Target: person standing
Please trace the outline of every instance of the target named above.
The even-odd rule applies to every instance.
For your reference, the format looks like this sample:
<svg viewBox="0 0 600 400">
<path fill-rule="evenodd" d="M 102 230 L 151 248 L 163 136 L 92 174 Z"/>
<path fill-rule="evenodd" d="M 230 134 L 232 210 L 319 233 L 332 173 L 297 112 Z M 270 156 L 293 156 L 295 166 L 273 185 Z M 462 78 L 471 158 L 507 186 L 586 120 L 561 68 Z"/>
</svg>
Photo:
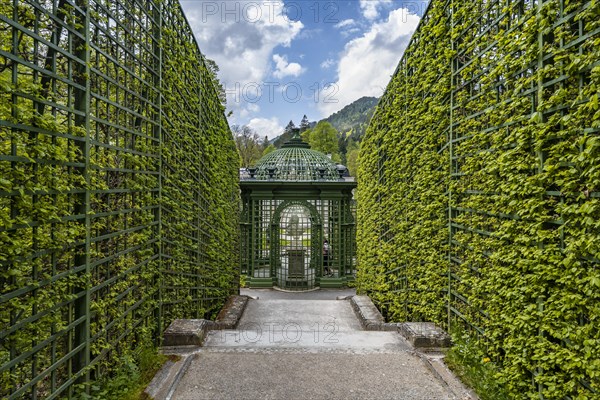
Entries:
<svg viewBox="0 0 600 400">
<path fill-rule="evenodd" d="M 331 276 L 332 272 L 330 266 L 330 262 L 331 248 L 327 239 L 324 240 L 323 249 L 323 258 L 324 272 L 324 276 Z"/>
</svg>

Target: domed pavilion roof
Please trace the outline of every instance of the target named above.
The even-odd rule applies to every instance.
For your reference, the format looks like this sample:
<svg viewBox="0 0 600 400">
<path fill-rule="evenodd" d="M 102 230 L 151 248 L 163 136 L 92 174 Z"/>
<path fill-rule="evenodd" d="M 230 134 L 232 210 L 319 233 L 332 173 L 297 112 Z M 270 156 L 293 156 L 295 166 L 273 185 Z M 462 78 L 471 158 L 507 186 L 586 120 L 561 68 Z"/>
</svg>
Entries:
<svg viewBox="0 0 600 400">
<path fill-rule="evenodd" d="M 292 139 L 284 144 L 281 149 L 277 150 L 266 155 L 258 161 L 252 175 L 257 180 L 294 181 L 336 181 L 340 180 L 340 173 L 336 164 L 324 154 L 310 149 L 310 145 L 302 141 L 297 130 Z"/>
</svg>

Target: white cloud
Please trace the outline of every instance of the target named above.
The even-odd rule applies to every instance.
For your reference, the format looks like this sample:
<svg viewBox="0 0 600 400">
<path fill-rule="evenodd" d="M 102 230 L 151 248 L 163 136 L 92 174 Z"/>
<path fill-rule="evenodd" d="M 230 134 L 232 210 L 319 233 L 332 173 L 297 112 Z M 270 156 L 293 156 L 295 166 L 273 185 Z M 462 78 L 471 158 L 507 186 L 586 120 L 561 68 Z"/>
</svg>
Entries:
<svg viewBox="0 0 600 400">
<path fill-rule="evenodd" d="M 320 64 L 321 68 L 324 69 L 328 69 L 335 64 L 335 61 L 333 59 L 329 58 L 328 58 Z"/>
<path fill-rule="evenodd" d="M 278 54 L 273 54 L 273 60 L 276 65 L 276 69 L 273 73 L 274 77 L 281 79 L 287 76 L 297 77 L 303 73 L 304 71 L 303 67 L 299 64 L 293 62 L 289 63 L 286 55 L 282 56 Z"/>
<path fill-rule="evenodd" d="M 357 27 L 355 27 L 353 28 L 347 29 L 342 31 L 341 33 L 344 38 L 350 37 L 351 36 L 357 33 L 361 33 L 361 29 Z"/>
<path fill-rule="evenodd" d="M 238 110 L 238 113 L 241 118 L 246 118 L 248 117 L 250 113 L 248 109 L 246 108 L 242 108 Z M 236 121 L 236 119 L 233 115 L 231 118 L 232 123 L 234 121 Z"/>
<path fill-rule="evenodd" d="M 246 104 L 238 109 L 238 113 L 237 114 L 242 118 L 246 118 L 252 114 L 256 114 L 260 111 L 260 107 L 258 104 L 252 103 L 246 103 Z M 231 119 L 232 121 L 237 120 L 236 115 L 233 115 Z"/>
<path fill-rule="evenodd" d="M 336 24 L 334 27 L 338 29 L 343 28 L 350 26 L 354 26 L 356 23 L 357 22 L 353 19 L 346 19 Z"/>
<path fill-rule="evenodd" d="M 261 137 L 267 136 L 270 140 L 282 134 L 284 130 L 284 128 L 276 117 L 274 117 L 269 119 L 265 118 L 255 118 L 251 119 L 247 125 L 250 127 Z"/>
<path fill-rule="evenodd" d="M 357 25 L 360 25 L 353 19 L 348 19 L 344 20 L 333 26 L 340 31 L 341 35 L 345 38 L 350 36 L 361 31 L 361 28 Z"/>
<path fill-rule="evenodd" d="M 285 5 L 282 0 L 263 2 L 240 0 L 235 2 L 193 1 L 183 1 L 182 5 L 203 53 L 217 63 L 220 68 L 219 77 L 225 84 L 228 95 L 228 107 L 239 113 L 243 106 L 243 99 L 235 89 L 237 83 L 241 88 L 250 83 L 261 83 L 270 71 L 273 51 L 278 46 L 289 47 L 291 43 L 302 32 L 303 24 L 299 21 L 294 21 L 282 14 Z"/>
<path fill-rule="evenodd" d="M 328 116 L 363 96 L 381 96 L 390 79 L 390 76 L 394 71 L 419 22 L 419 17 L 402 8 L 391 12 L 387 20 L 373 24 L 369 31 L 347 43 L 340 57 L 337 71 L 338 75 L 336 84 L 337 91 L 334 95 L 331 88 L 323 91 L 320 97 L 319 109 L 323 117 Z"/>
<path fill-rule="evenodd" d="M 382 6 L 391 4 L 393 0 L 360 0 L 360 7 L 363 13 L 363 16 L 370 21 L 375 21 L 379 16 L 379 10 Z"/>
<path fill-rule="evenodd" d="M 252 112 L 256 113 L 260 111 L 260 106 L 258 104 L 252 103 L 248 103 L 246 107 L 250 112 Z"/>
</svg>

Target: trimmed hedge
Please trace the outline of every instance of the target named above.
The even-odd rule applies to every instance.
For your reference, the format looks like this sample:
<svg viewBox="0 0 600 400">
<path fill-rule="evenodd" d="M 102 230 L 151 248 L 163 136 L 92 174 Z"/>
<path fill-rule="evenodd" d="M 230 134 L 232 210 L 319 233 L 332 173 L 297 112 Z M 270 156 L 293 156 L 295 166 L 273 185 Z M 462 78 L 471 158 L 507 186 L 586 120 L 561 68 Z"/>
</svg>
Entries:
<svg viewBox="0 0 600 400">
<path fill-rule="evenodd" d="M 370 294 L 391 320 L 433 320 L 451 330 L 466 330 L 483 345 L 500 368 L 498 377 L 514 398 L 595 399 L 600 391 L 600 268 L 600 112 L 598 106 L 600 72 L 600 5 L 594 2 L 547 1 L 543 2 L 501 1 L 432 1 L 377 109 L 367 133 L 360 158 L 358 223 L 359 289 Z"/>
<path fill-rule="evenodd" d="M 238 285 L 237 249 L 239 196 L 237 152 L 213 82 L 214 77 L 206 66 L 177 0 L 158 1 L 63 0 L 34 2 L 18 0 L 1 4 L 0 55 L 0 309 L 0 398 L 62 398 L 76 396 L 91 381 L 105 380 L 160 341 L 161 333 L 174 318 L 211 318 Z"/>
</svg>

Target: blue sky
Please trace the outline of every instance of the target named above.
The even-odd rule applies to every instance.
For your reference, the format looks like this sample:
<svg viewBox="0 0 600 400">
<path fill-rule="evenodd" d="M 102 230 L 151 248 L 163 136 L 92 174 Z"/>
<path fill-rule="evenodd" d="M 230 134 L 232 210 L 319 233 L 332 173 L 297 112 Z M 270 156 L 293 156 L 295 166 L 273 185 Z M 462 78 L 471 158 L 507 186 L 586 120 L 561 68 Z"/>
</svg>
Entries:
<svg viewBox="0 0 600 400">
<path fill-rule="evenodd" d="M 426 7 L 426 1 L 368 0 L 333 1 L 297 0 L 215 1 L 180 0 L 202 51 L 206 56 L 216 61 L 220 68 L 220 80 L 225 84 L 228 100 L 227 110 L 233 112 L 229 119 L 231 124 L 248 124 L 262 136 L 276 137 L 291 119 L 297 124 L 305 113 L 311 121 L 323 119 L 363 96 L 381 96 Z"/>
</svg>

